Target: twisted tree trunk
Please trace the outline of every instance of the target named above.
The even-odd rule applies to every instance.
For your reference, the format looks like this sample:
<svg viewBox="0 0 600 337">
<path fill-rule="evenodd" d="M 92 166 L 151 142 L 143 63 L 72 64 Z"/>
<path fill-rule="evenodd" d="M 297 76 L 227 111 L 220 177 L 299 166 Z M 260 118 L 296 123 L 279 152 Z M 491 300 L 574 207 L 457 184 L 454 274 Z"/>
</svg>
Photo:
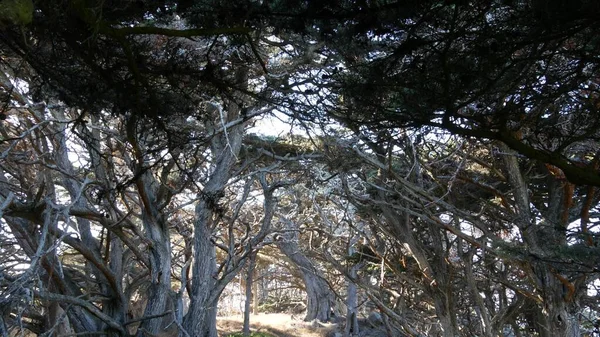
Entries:
<svg viewBox="0 0 600 337">
<path fill-rule="evenodd" d="M 537 302 L 533 309 L 535 313 L 531 322 L 541 337 L 579 337 L 580 333 L 578 313 L 579 307 L 577 301 L 585 290 L 564 276 L 551 264 L 551 260 L 544 260 L 545 256 L 553 256 L 557 250 L 568 246 L 566 237 L 568 222 L 568 216 L 571 200 L 565 196 L 569 183 L 550 174 L 548 176 L 549 195 L 547 207 L 540 216 L 536 216 L 532 213 L 528 187 L 521 171 L 517 158 L 516 152 L 503 144 L 499 144 L 504 154 L 503 160 L 508 179 L 513 188 L 513 195 L 516 206 L 516 216 L 515 223 L 521 232 L 526 249 L 534 258 L 529 261 L 526 270 L 536 289 L 541 301 Z"/>
<path fill-rule="evenodd" d="M 298 244 L 297 230 L 289 227 L 295 225 L 290 222 L 288 226 L 289 231 L 277 241 L 277 245 L 280 250 L 291 262 L 297 266 L 302 277 L 307 295 L 307 311 L 304 321 L 318 320 L 322 322 L 328 322 L 331 318 L 331 304 L 334 297 L 328 283 L 320 271 L 311 260 L 306 257 L 301 251 Z"/>
</svg>

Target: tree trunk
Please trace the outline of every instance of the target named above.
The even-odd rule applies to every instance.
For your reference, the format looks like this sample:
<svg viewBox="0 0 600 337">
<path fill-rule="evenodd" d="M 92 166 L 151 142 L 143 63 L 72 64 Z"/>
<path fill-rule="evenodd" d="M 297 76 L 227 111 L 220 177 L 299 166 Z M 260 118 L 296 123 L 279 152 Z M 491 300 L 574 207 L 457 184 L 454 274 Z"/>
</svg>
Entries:
<svg viewBox="0 0 600 337">
<path fill-rule="evenodd" d="M 201 199 L 196 206 L 195 211 L 196 219 L 194 225 L 194 257 L 192 268 L 190 307 L 184 319 L 184 326 L 191 337 L 217 337 L 216 320 L 218 299 L 224 287 L 239 270 L 241 266 L 237 268 L 235 272 L 231 271 L 217 284 L 217 272 L 216 249 L 211 239 L 213 235 L 213 216 L 219 212 L 219 203 L 231 175 L 230 171 L 235 164 L 240 151 L 244 132 L 244 124 L 238 124 L 218 132 L 216 131 L 227 123 L 240 118 L 240 107 L 238 102 L 231 102 L 227 111 L 217 104 L 209 104 L 206 112 L 211 115 L 212 121 L 206 124 L 208 130 L 215 133 L 211 140 L 211 153 L 214 159 L 211 168 L 212 172 L 200 195 Z M 235 73 L 238 84 L 242 87 L 247 86 L 248 76 L 247 69 L 241 65 Z"/>
<path fill-rule="evenodd" d="M 307 311 L 305 321 L 318 320 L 325 323 L 331 319 L 331 292 L 328 283 L 323 280 L 321 276 L 313 272 L 306 272 L 303 277 L 307 293 Z"/>
<path fill-rule="evenodd" d="M 437 294 L 433 294 L 431 295 L 433 298 L 437 316 L 437 320 L 439 321 L 441 331 L 443 337 L 456 337 L 457 335 L 455 326 L 453 322 L 452 314 L 448 312 L 444 294 L 441 293 Z"/>
<path fill-rule="evenodd" d="M 245 289 L 245 299 L 244 314 L 243 333 L 245 337 L 250 336 L 250 319 L 251 305 L 253 284 L 254 284 L 253 280 L 253 276 L 255 267 L 256 257 L 256 253 L 252 253 L 249 260 L 247 270 Z"/>
<path fill-rule="evenodd" d="M 299 271 L 302 276 L 305 285 L 307 296 L 307 312 L 305 317 L 305 321 L 318 320 L 322 322 L 326 322 L 330 320 L 331 316 L 331 304 L 333 297 L 328 283 L 314 264 L 300 250 L 297 240 L 297 232 L 291 229 L 281 240 L 277 241 L 277 246 L 283 253 L 288 258 L 297 266 Z"/>
<path fill-rule="evenodd" d="M 190 307 L 184 319 L 184 326 L 190 336 L 201 337 L 217 337 L 216 324 L 216 309 L 210 301 L 212 291 L 215 285 L 216 261 L 216 251 L 211 239 L 212 232 L 209 223 L 209 216 L 213 215 L 208 209 L 204 201 L 201 201 L 197 207 L 198 209 L 194 237 L 194 260 L 192 268 L 192 292 L 190 300 Z"/>
<path fill-rule="evenodd" d="M 358 311 L 357 286 L 352 280 L 357 278 L 357 273 L 361 266 L 358 264 L 351 267 L 349 272 L 350 280 L 348 280 L 347 291 L 346 304 L 347 310 L 345 331 L 344 332 L 344 337 L 359 336 Z M 351 257 L 353 253 L 352 249 L 350 255 Z"/>
<path fill-rule="evenodd" d="M 38 265 L 42 268 L 41 277 L 45 282 L 44 286 L 53 291 L 58 291 L 74 297 L 82 295 L 76 283 L 72 282 L 71 278 L 67 274 L 62 274 L 58 266 L 58 262 L 55 255 L 48 253 L 43 257 L 39 253 L 48 248 L 46 240 L 51 238 L 47 233 L 36 234 L 32 228 L 36 228 L 36 224 L 23 219 L 8 217 L 4 218 L 19 245 L 31 260 L 32 265 Z M 84 309 L 78 306 L 71 306 L 67 312 L 70 327 L 75 333 L 92 332 L 98 331 L 99 326 L 99 322 L 96 317 Z M 47 232 L 44 228 L 43 232 Z"/>
<path fill-rule="evenodd" d="M 489 313 L 478 290 L 475 279 L 473 269 L 473 263 L 472 263 L 475 252 L 472 248 L 468 253 L 464 263 L 465 263 L 465 274 L 467 287 L 470 293 L 470 295 L 475 305 L 473 309 L 480 322 L 482 336 L 489 337 L 494 337 L 494 334 Z M 458 248 L 459 246 L 459 251 L 463 251 L 462 245 L 459 240 Z"/>
<path fill-rule="evenodd" d="M 0 336 L 3 337 L 7 337 L 9 336 L 9 332 L 4 321 L 5 312 L 0 311 Z"/>
<path fill-rule="evenodd" d="M 357 286 L 353 281 L 358 279 L 358 271 L 363 267 L 364 263 L 360 262 L 359 263 L 352 265 L 348 271 L 347 289 L 346 304 L 346 323 L 344 333 L 344 337 L 348 337 L 359 336 L 358 313 L 358 299 Z M 353 233 L 348 246 L 348 256 L 353 256 L 356 252 L 355 245 L 358 240 L 357 234 Z"/>
<path fill-rule="evenodd" d="M 440 251 L 441 245 L 433 249 L 423 244 L 414 236 L 414 232 L 412 224 L 412 217 L 406 213 L 401 213 L 387 206 L 383 206 L 382 212 L 393 233 L 399 241 L 403 242 L 403 246 L 409 254 L 417 263 L 422 278 L 427 282 L 423 289 L 428 293 L 433 302 L 443 336 L 446 337 L 453 337 L 457 335 L 457 328 L 455 318 L 456 314 L 453 309 L 454 304 L 452 301 L 453 290 L 448 279 L 448 271 L 445 259 L 441 258 L 445 254 Z M 431 235 L 435 237 L 438 233 L 432 230 Z M 437 242 L 442 242 L 438 237 Z"/>
<path fill-rule="evenodd" d="M 536 317 L 535 327 L 541 337 L 577 337 L 581 336 L 576 308 L 571 306 L 565 302 L 563 291 L 563 286 L 553 273 L 547 272 L 544 276 L 545 289 L 541 292 L 545 294 L 542 306 L 537 302 L 534 308 L 536 312 L 535 319 Z M 547 266 L 538 266 L 542 268 L 547 268 Z"/>
<path fill-rule="evenodd" d="M 55 135 L 50 139 L 54 145 L 54 156 L 57 166 L 69 174 L 62 178 L 62 182 L 69 194 L 70 200 L 76 207 L 85 208 L 89 207 L 87 200 L 81 194 L 82 183 L 70 177 L 76 176 L 76 170 L 68 156 L 68 149 L 66 133 L 67 125 L 54 125 Z M 124 300 L 120 282 L 109 283 L 102 272 L 90 262 L 86 261 L 87 266 L 99 282 L 101 291 L 107 299 L 103 303 L 103 312 L 120 323 L 124 322 L 125 318 L 126 304 Z M 77 229 L 81 242 L 88 249 L 99 259 L 102 255 L 100 251 L 101 247 L 96 237 L 92 234 L 90 221 L 83 218 L 76 218 Z M 99 138 L 87 139 L 86 146 L 97 177 L 104 182 L 110 181 L 96 151 L 100 147 Z M 121 264 L 123 250 L 113 247 L 120 244 L 116 240 L 106 244 L 111 246 L 110 255 L 110 269 L 115 279 L 120 279 L 122 275 Z M 61 119 L 66 119 L 63 110 L 57 109 L 54 113 Z M 67 316 L 74 316 L 72 309 L 67 311 Z M 116 332 L 109 332 L 108 336 L 112 335 Z M 83 332 L 79 330 L 74 332 Z"/>
<path fill-rule="evenodd" d="M 144 316 L 153 317 L 142 322 L 138 331 L 138 337 L 142 337 L 145 334 L 157 334 L 165 331 L 165 327 L 173 321 L 173 314 L 167 312 L 173 309 L 173 304 L 171 290 L 171 247 L 168 224 L 166 222 L 163 214 L 158 210 L 156 196 L 152 186 L 156 184 L 153 177 L 146 173 L 135 182 L 143 205 L 142 216 L 142 222 L 144 227 L 146 238 L 150 240 L 151 244 L 149 248 L 150 278 L 150 285 L 148 289 L 148 297 L 146 307 L 144 312 Z"/>
<path fill-rule="evenodd" d="M 548 197 L 546 208 L 537 207 L 541 214 L 536 216 L 532 213 L 528 187 L 519 166 L 516 152 L 500 142 L 500 147 L 505 154 L 503 160 L 508 179 L 513 188 L 513 193 L 517 209 L 515 223 L 521 231 L 526 250 L 536 258 L 529 261 L 526 270 L 541 298 L 541 302 L 536 302 L 534 307 L 535 313 L 533 325 L 541 337 L 571 337 L 580 336 L 579 321 L 577 317 L 578 299 L 584 290 L 559 273 L 549 260 L 539 259 L 547 256 L 551 256 L 562 247 L 567 247 L 566 229 L 569 224 L 570 199 L 565 201 L 564 195 L 567 182 L 555 177 L 551 174 L 547 175 Z"/>
<path fill-rule="evenodd" d="M 255 265 L 254 271 L 255 275 L 253 276 L 252 289 L 252 310 L 251 312 L 255 315 L 259 313 L 259 308 L 260 296 L 259 285 L 260 283 L 258 279 L 257 279 L 259 275 L 257 272 L 256 267 Z"/>
</svg>

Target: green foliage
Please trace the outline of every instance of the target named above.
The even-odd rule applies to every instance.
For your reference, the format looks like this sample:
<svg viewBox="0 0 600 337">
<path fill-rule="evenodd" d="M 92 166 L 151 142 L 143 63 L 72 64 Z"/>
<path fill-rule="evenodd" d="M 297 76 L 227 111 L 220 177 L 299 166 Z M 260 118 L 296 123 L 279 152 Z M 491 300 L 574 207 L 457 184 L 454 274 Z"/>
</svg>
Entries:
<svg viewBox="0 0 600 337">
<path fill-rule="evenodd" d="M 313 257 L 334 256 L 342 267 L 360 263 L 358 278 L 382 278 L 382 303 L 408 319 L 405 325 L 425 331 L 436 313 L 451 312 L 464 335 L 482 335 L 472 323 L 473 306 L 487 312 L 497 326 L 532 327 L 553 324 L 554 317 L 538 324 L 565 286 L 595 281 L 600 253 L 591 240 L 598 216 L 597 191 L 582 185 L 590 183 L 600 186 L 596 157 L 600 129 L 597 57 L 600 46 L 591 1 L 567 7 L 559 2 L 355 1 L 188 1 L 36 0 L 15 0 L 0 0 L 3 62 L 14 78 L 27 84 L 31 102 L 60 102 L 60 111 L 74 112 L 67 120 L 81 121 L 75 110 L 99 118 L 88 125 L 75 123 L 68 138 L 90 146 L 75 150 L 106 165 L 106 176 L 79 162 L 72 171 L 46 165 L 59 148 L 52 127 L 42 128 L 34 104 L 15 105 L 8 87 L 0 88 L 12 117 L 31 113 L 19 126 L 8 120 L 1 123 L 4 177 L 0 198 L 16 194 L 18 202 L 5 201 L 5 215 L 21 216 L 34 234 L 43 218 L 38 201 L 64 199 L 72 194 L 63 188 L 51 193 L 52 177 L 60 181 L 95 181 L 80 194 L 97 210 L 72 215 L 105 230 L 122 223 L 126 226 L 115 239 L 132 248 L 145 244 L 139 218 L 119 220 L 114 210 L 129 208 L 132 215 L 143 213 L 138 205 L 112 196 L 117 192 L 132 193 L 139 177 L 161 177 L 149 187 L 160 186 L 153 209 L 160 209 L 171 231 L 186 239 L 197 214 L 181 208 L 180 199 L 211 180 L 210 160 L 219 157 L 214 151 L 232 143 L 237 115 L 271 106 L 308 129 L 309 135 L 272 136 L 246 135 L 238 166 L 226 168 L 244 178 L 263 172 L 271 187 L 281 183 L 276 195 L 275 219 L 285 215 L 298 225 L 300 239 L 310 230 L 309 248 Z M 91 257 L 119 254 L 105 233 L 98 248 L 64 236 L 60 269 L 83 292 L 99 292 L 82 271 L 90 258 L 79 253 L 85 248 L 94 251 Z M 257 201 L 243 207 L 238 220 L 223 199 L 239 191 L 233 179 L 226 192 L 203 192 L 202 199 L 221 218 L 245 225 L 261 217 Z M 303 303 L 289 294 L 263 301 L 261 312 L 282 312 L 304 309 Z M 346 227 L 373 244 L 345 257 Z M 564 229 L 561 215 L 582 219 L 585 212 L 589 230 Z M 217 240 L 252 239 L 240 231 L 221 237 L 224 221 L 214 220 Z M 143 263 L 125 271 L 125 281 L 147 274 Z M 583 306 L 584 290 L 575 289 L 572 307 Z M 329 273 L 333 287 L 346 282 L 337 271 Z M 134 170 L 127 169 L 128 158 L 139 158 L 135 152 L 144 152 Z M 511 312 L 497 314 L 499 294 Z M 286 190 L 290 176 L 306 187 Z M 570 187 L 565 179 L 573 177 L 583 186 Z M 49 140 L 46 149 L 37 147 L 40 136 Z M 3 235 L 7 243 L 28 238 Z M 85 130 L 104 130 L 99 138 Z M 563 170 L 549 171 L 546 162 Z M 505 150 L 498 141 L 502 141 L 516 153 Z M 65 118 L 55 115 L 48 125 Z M 222 109 L 207 109 L 216 101 Z M 235 242 L 237 248 L 243 249 L 245 240 Z M 586 244 L 567 244 L 577 238 Z M 272 336 L 256 331 L 251 336 Z"/>
<path fill-rule="evenodd" d="M 528 252 L 523 246 L 516 243 L 508 242 L 498 240 L 493 242 L 493 246 L 494 250 L 502 259 L 509 260 L 525 260 L 529 257 Z"/>
<path fill-rule="evenodd" d="M 256 148 L 263 148 L 275 154 L 283 157 L 288 155 L 292 156 L 296 156 L 313 152 L 318 150 L 315 145 L 311 140 L 301 136 L 290 135 L 285 137 L 280 137 L 266 136 L 250 134 L 245 137 L 245 142 L 248 146 Z"/>
<path fill-rule="evenodd" d="M 34 8 L 32 0 L 4 0 L 0 2 L 0 21 L 3 23 L 7 23 L 19 26 L 24 26 L 30 24 L 32 21 Z"/>
<path fill-rule="evenodd" d="M 556 256 L 565 260 L 570 263 L 586 264 L 592 266 L 597 264 L 600 258 L 600 249 L 597 247 L 579 243 L 567 246 L 562 246 L 557 247 Z"/>
</svg>

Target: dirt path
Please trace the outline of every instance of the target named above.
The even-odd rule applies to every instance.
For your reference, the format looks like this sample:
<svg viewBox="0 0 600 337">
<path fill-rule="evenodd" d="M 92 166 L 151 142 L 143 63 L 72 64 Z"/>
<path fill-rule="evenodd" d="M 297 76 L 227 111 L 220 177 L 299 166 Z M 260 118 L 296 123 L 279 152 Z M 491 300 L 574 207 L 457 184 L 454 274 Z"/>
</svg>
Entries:
<svg viewBox="0 0 600 337">
<path fill-rule="evenodd" d="M 252 331 L 266 332 L 278 337 L 325 337 L 331 331 L 335 329 L 334 325 L 326 326 L 315 326 L 309 322 L 305 322 L 300 319 L 292 319 L 291 315 L 287 314 L 260 314 L 256 315 L 252 315 L 250 319 Z M 220 336 L 224 337 L 231 333 L 240 332 L 243 326 L 243 316 L 218 317 L 218 328 Z"/>
</svg>

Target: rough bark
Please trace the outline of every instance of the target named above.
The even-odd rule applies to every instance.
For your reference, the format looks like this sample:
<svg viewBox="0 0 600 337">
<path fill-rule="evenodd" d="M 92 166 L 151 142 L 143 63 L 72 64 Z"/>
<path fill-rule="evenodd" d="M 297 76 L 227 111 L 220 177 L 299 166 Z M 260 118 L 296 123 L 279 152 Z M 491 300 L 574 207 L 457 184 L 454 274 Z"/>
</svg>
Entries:
<svg viewBox="0 0 600 337">
<path fill-rule="evenodd" d="M 252 305 L 251 312 L 255 315 L 259 313 L 260 292 L 259 288 L 260 282 L 258 282 L 257 277 L 258 279 L 258 274 L 256 270 L 256 268 L 254 268 L 254 273 L 251 292 L 252 292 Z"/>
<path fill-rule="evenodd" d="M 248 100 L 240 94 L 234 94 L 235 99 L 226 103 L 226 109 L 216 104 L 210 104 L 206 112 L 211 115 L 212 122 L 207 123 L 207 130 L 214 135 L 211 140 L 211 152 L 213 159 L 211 166 L 211 174 L 200 195 L 201 199 L 196 206 L 195 210 L 194 235 L 194 260 L 192 264 L 190 307 L 184 319 L 184 326 L 191 337 L 217 337 L 216 325 L 217 303 L 220 295 L 225 287 L 243 267 L 248 257 L 248 251 L 242 256 L 229 256 L 228 259 L 237 260 L 233 263 L 226 263 L 217 276 L 217 265 L 215 245 L 211 239 L 216 225 L 215 220 L 223 211 L 219 203 L 225 188 L 231 176 L 232 169 L 238 160 L 244 133 L 244 123 L 238 123 L 226 128 L 226 124 L 241 118 L 242 104 Z M 236 62 L 235 82 L 241 89 L 248 86 L 248 71 L 245 64 Z M 272 216 L 265 214 L 262 226 L 258 234 L 251 240 L 247 248 L 251 250 L 263 239 L 267 232 Z M 273 212 L 265 206 L 265 213 Z M 265 202 L 269 199 L 265 196 Z"/>
<path fill-rule="evenodd" d="M 196 220 L 194 236 L 194 260 L 192 265 L 192 269 L 190 305 L 188 312 L 184 318 L 184 327 L 191 336 L 208 337 L 216 337 L 216 310 L 210 300 L 212 291 L 215 286 L 216 258 L 216 253 L 215 248 L 210 239 L 212 234 L 209 218 L 213 216 L 205 201 L 201 201 L 196 208 Z"/>
<path fill-rule="evenodd" d="M 360 262 L 351 266 L 348 270 L 346 304 L 346 323 L 344 333 L 344 337 L 349 337 L 358 336 L 360 332 L 358 322 L 358 299 L 357 286 L 354 280 L 358 279 L 358 271 L 363 267 L 364 263 Z M 355 246 L 358 240 L 357 234 L 353 233 L 348 246 L 348 256 L 353 256 L 356 252 Z"/>
<path fill-rule="evenodd" d="M 20 278 L 27 281 L 35 273 L 39 273 L 44 283 L 45 290 L 55 291 L 69 296 L 78 297 L 82 294 L 77 284 L 72 281 L 69 275 L 65 274 L 61 268 L 57 257 L 53 252 L 47 251 L 55 242 L 57 235 L 57 217 L 53 215 L 53 211 L 48 204 L 35 210 L 29 209 L 24 213 L 16 212 L 13 217 L 5 215 L 3 219 L 10 229 L 16 241 L 30 260 L 30 267 Z M 52 313 L 46 319 L 46 328 L 62 328 L 76 332 L 93 332 L 98 331 L 100 324 L 99 320 L 83 308 L 76 306 L 70 306 L 67 312 L 68 321 L 61 322 L 60 311 L 64 311 L 68 304 L 48 299 L 44 301 Z M 6 183 L 4 171 L 0 168 L 0 181 Z M 17 287 L 26 289 L 30 285 L 18 284 Z M 53 189 L 49 189 L 48 195 L 53 196 Z M 93 250 L 86 253 L 93 254 Z M 33 291 L 29 289 L 30 295 Z M 64 307 L 57 307 L 57 304 Z"/>
<path fill-rule="evenodd" d="M 191 336 L 206 336 L 211 337 L 216 336 L 216 323 L 217 303 L 220 295 L 225 287 L 239 272 L 243 267 L 256 248 L 264 239 L 269 232 L 270 225 L 274 214 L 275 199 L 273 195 L 274 190 L 280 186 L 279 184 L 268 185 L 265 178 L 263 174 L 259 178 L 264 194 L 264 214 L 260 229 L 248 242 L 244 250 L 241 254 L 229 256 L 219 269 L 221 273 L 217 275 L 215 246 L 211 239 L 213 232 L 213 211 L 203 200 L 198 204 L 197 209 L 196 227 L 194 238 L 194 246 L 195 258 L 192 269 L 192 282 L 190 301 L 190 308 L 184 319 L 184 325 Z M 221 169 L 219 176 L 223 177 Z"/>
<path fill-rule="evenodd" d="M 136 177 L 134 181 L 140 206 L 145 239 L 149 242 L 149 265 L 150 283 L 147 293 L 147 300 L 144 315 L 145 319 L 141 323 L 137 333 L 137 337 L 142 337 L 148 334 L 154 335 L 164 332 L 167 325 L 171 323 L 173 315 L 168 312 L 174 309 L 171 291 L 171 246 L 167 216 L 163 214 L 160 205 L 165 203 L 166 194 L 162 192 L 163 186 L 146 167 L 143 144 L 138 143 L 138 130 L 141 126 L 137 124 L 136 118 L 131 118 L 127 123 L 127 138 L 132 148 L 133 158 L 129 160 L 130 168 Z M 164 170 L 168 170 L 168 166 Z"/>
<path fill-rule="evenodd" d="M 105 298 L 102 305 L 102 311 L 116 321 L 124 324 L 128 303 L 123 294 L 122 283 L 111 280 L 121 280 L 123 276 L 123 243 L 114 236 L 105 243 L 109 246 L 109 269 L 112 274 L 108 277 L 88 260 L 87 267 L 98 280 L 102 280 L 99 284 Z M 69 193 L 71 205 L 83 209 L 89 208 L 89 203 L 83 195 L 83 189 L 87 186 L 70 177 L 76 176 L 76 170 L 68 156 L 68 149 L 66 132 L 67 124 L 58 124 L 54 129 L 54 135 L 53 139 L 55 156 L 54 156 L 57 166 L 68 174 L 63 176 L 62 183 Z M 90 161 L 97 179 L 103 183 L 108 184 L 113 180 L 109 178 L 105 165 L 96 149 L 100 148 L 100 133 L 96 130 L 90 132 L 81 124 L 78 128 L 84 140 L 87 152 L 90 157 Z M 91 231 L 91 222 L 84 218 L 78 217 L 76 221 L 78 231 L 83 245 L 88 249 L 100 260 L 102 256 L 100 243 Z M 58 109 L 55 113 L 60 119 L 67 120 L 62 110 Z M 109 331 L 109 335 L 115 335 L 119 332 Z"/>
<path fill-rule="evenodd" d="M 465 274 L 468 290 L 475 304 L 474 308 L 473 308 L 480 322 L 483 336 L 488 337 L 495 337 L 493 332 L 493 328 L 491 323 L 491 319 L 488 311 L 478 290 L 474 277 L 472 261 L 473 261 L 474 250 L 470 250 L 465 261 Z M 459 251 L 462 251 L 462 248 L 459 244 Z"/>
<path fill-rule="evenodd" d="M 150 283 L 147 294 L 148 298 L 144 314 L 145 317 L 155 317 L 143 321 L 138 332 L 138 336 L 142 337 L 146 333 L 156 334 L 162 332 L 172 320 L 172 315 L 167 312 L 173 309 L 171 298 L 170 272 L 171 270 L 171 255 L 170 242 L 167 225 L 163 223 L 152 221 L 143 211 L 143 220 L 147 237 L 152 244 L 149 251 L 150 269 Z"/>
<path fill-rule="evenodd" d="M 349 273 L 350 279 L 348 280 L 347 289 L 346 305 L 347 309 L 346 320 L 346 324 L 344 332 L 344 337 L 348 337 L 359 336 L 358 313 L 358 306 L 357 285 L 351 280 L 357 278 L 357 273 L 361 266 L 359 265 L 355 265 L 350 268 Z M 354 253 L 351 249 L 350 251 L 350 257 Z"/>
<path fill-rule="evenodd" d="M 434 248 L 429 252 L 427 247 L 419 242 L 414 236 L 412 221 L 412 217 L 407 214 L 400 213 L 388 206 L 382 207 L 384 216 L 391 229 L 392 233 L 402 242 L 405 249 L 414 259 L 417 263 L 421 276 L 425 282 L 423 288 L 432 299 L 438 319 L 441 332 L 443 337 L 453 337 L 457 335 L 457 328 L 455 318 L 456 313 L 453 308 L 452 294 L 453 290 L 448 280 L 446 260 L 442 257 L 445 255 L 441 251 L 441 244 Z M 440 233 L 432 230 L 430 234 L 434 237 Z M 438 243 L 442 242 L 440 238 L 436 238 Z M 434 256 L 429 259 L 428 256 Z"/>
<path fill-rule="evenodd" d="M 251 307 L 252 293 L 254 286 L 254 281 L 253 279 L 256 261 L 256 253 L 252 253 L 249 259 L 247 269 L 245 289 L 245 300 L 244 313 L 243 332 L 244 336 L 250 336 L 250 319 Z"/>
<path fill-rule="evenodd" d="M 215 247 L 211 240 L 213 228 L 213 218 L 218 209 L 219 200 L 230 177 L 230 171 L 234 165 L 241 146 L 243 131 L 243 125 L 237 125 L 226 131 L 228 133 L 215 136 L 212 141 L 212 152 L 216 158 L 213 167 L 213 172 L 202 193 L 201 199 L 198 203 L 195 210 L 196 219 L 194 225 L 194 260 L 192 264 L 191 292 L 190 297 L 190 308 L 184 319 L 184 325 L 191 336 L 206 337 L 216 337 L 216 302 L 221 291 L 224 286 L 220 285 L 221 289 L 216 289 L 216 254 Z M 239 116 L 239 112 L 230 112 L 230 118 Z"/>
<path fill-rule="evenodd" d="M 566 229 L 566 224 L 562 223 L 560 215 L 566 210 L 562 207 L 569 207 L 568 203 L 561 202 L 563 190 L 558 185 L 552 186 L 553 177 L 549 174 L 549 196 L 548 209 L 542 215 L 542 219 L 536 219 L 532 214 L 528 187 L 519 166 L 517 153 L 504 144 L 499 144 L 504 154 L 503 160 L 508 179 L 512 187 L 516 208 L 514 221 L 521 232 L 526 250 L 537 258 L 529 260 L 526 270 L 533 281 L 537 292 L 541 298 L 541 302 L 533 306 L 535 313 L 532 323 L 541 337 L 571 337 L 580 336 L 577 300 L 582 290 L 576 287 L 568 291 L 566 285 L 573 286 L 569 281 L 565 279 L 543 258 L 552 255 L 560 246 L 566 246 L 566 230 L 555 230 L 562 225 Z M 544 222 L 554 224 L 553 226 L 545 226 Z"/>
<path fill-rule="evenodd" d="M 323 322 L 328 322 L 331 318 L 331 305 L 333 298 L 331 290 L 328 283 L 315 264 L 302 253 L 298 244 L 297 229 L 288 228 L 288 232 L 277 242 L 277 246 L 281 251 L 297 268 L 302 277 L 307 295 L 307 312 L 304 320 L 307 321 L 317 320 Z"/>
</svg>

